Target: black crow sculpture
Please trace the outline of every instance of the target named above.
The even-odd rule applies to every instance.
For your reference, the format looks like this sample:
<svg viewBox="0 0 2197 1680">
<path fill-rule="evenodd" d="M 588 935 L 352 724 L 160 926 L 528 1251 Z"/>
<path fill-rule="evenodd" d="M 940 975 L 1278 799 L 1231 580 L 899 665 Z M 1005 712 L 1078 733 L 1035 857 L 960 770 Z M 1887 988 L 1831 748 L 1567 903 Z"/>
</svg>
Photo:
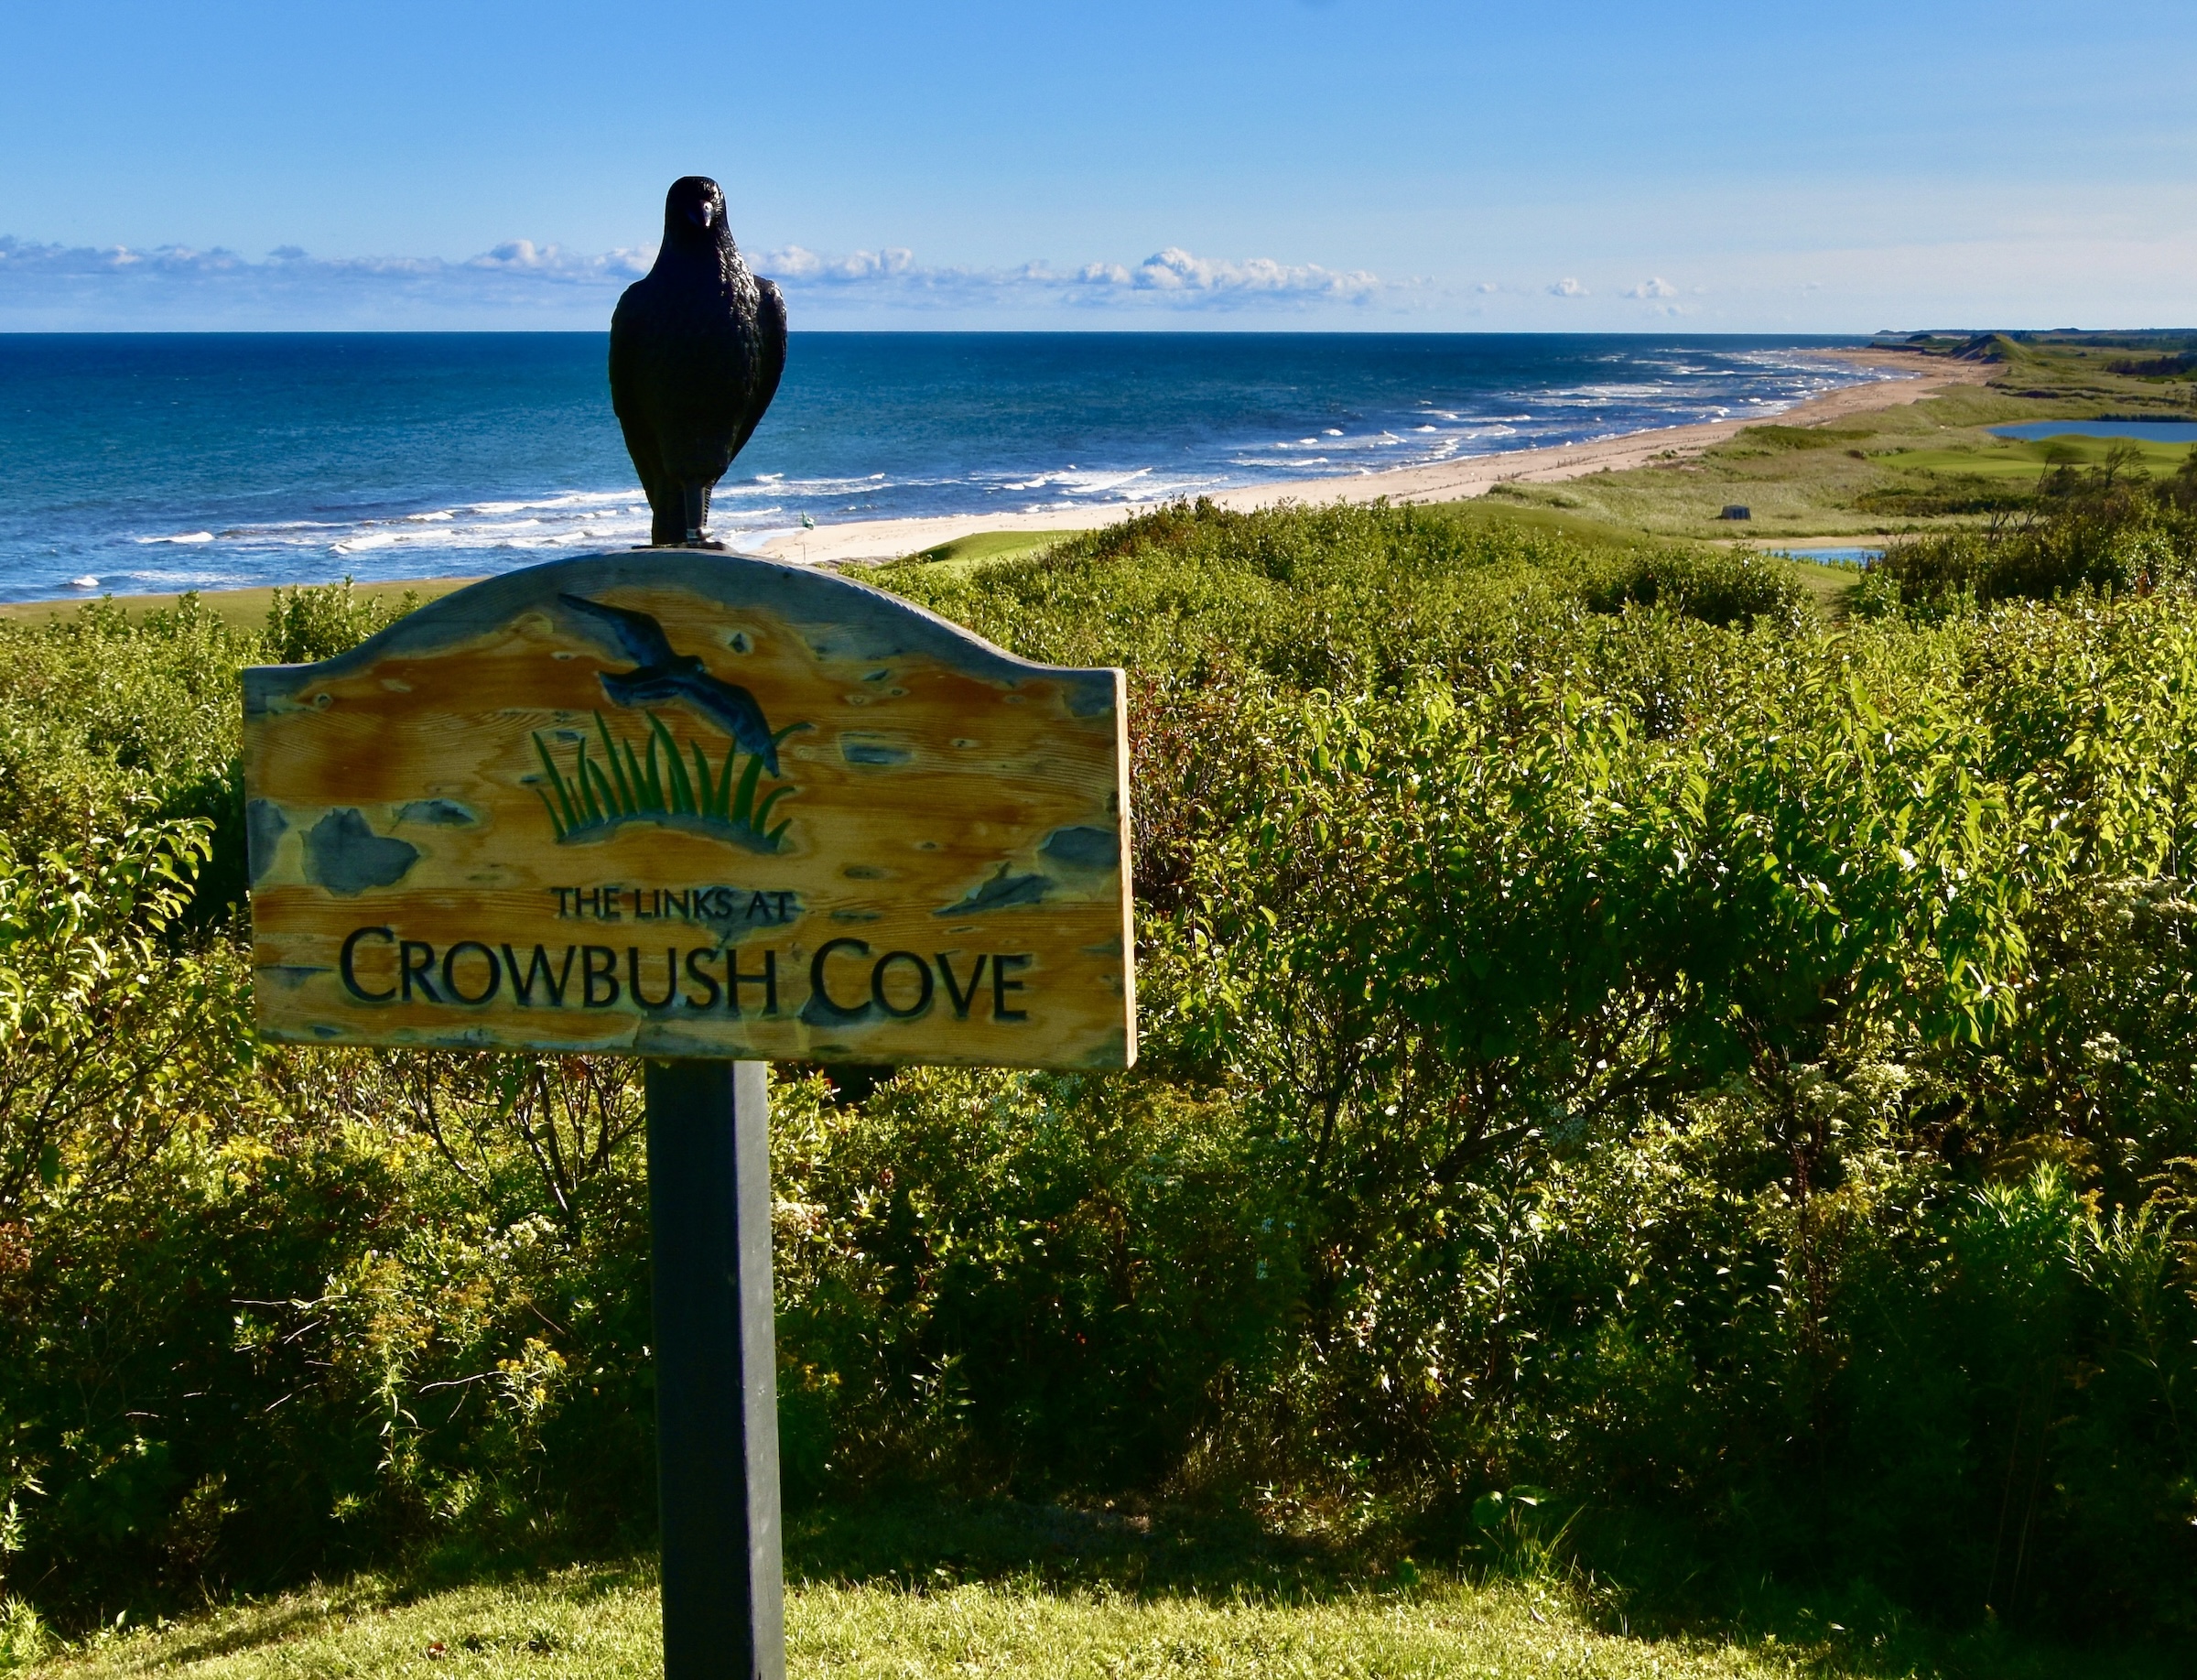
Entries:
<svg viewBox="0 0 2197 1680">
<path fill-rule="evenodd" d="M 783 373 L 786 349 L 786 307 L 776 285 L 750 272 L 727 226 L 723 193 L 711 179 L 689 176 L 675 182 L 667 194 L 662 245 L 651 272 L 624 290 L 612 317 L 609 365 L 613 406 L 652 509 L 652 543 L 660 546 L 705 543 L 710 491 L 748 439 L 772 400 Z"/>
</svg>

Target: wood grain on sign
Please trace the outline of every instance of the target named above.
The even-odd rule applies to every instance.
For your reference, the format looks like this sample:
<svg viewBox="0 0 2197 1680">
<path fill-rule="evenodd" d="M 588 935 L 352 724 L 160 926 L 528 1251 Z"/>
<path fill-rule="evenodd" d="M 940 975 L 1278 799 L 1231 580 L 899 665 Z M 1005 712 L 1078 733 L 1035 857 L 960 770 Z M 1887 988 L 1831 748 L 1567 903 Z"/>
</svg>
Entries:
<svg viewBox="0 0 2197 1680">
<path fill-rule="evenodd" d="M 655 1056 L 1091 1068 L 1128 1066 L 1135 1053 L 1124 711 L 1120 673 L 1030 665 L 893 596 L 832 576 L 739 557 L 666 548 L 563 560 L 487 580 L 429 604 L 352 652 L 319 664 L 245 672 L 245 762 L 257 1013 L 264 1035 L 295 1042 L 632 1051 Z"/>
</svg>

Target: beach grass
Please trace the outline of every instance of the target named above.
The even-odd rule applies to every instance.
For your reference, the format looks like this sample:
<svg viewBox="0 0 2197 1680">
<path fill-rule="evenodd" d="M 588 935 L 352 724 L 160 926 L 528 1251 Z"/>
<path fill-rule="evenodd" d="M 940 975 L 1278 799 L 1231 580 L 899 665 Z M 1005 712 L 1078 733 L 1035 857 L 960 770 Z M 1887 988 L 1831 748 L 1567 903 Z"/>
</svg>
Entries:
<svg viewBox="0 0 2197 1680">
<path fill-rule="evenodd" d="M 1562 537 L 1596 547 L 1631 548 L 1651 546 L 1661 539 L 1635 526 L 1553 506 L 1523 504 L 1506 497 L 1482 498 L 1425 504 L 1424 512 L 1474 526 L 1508 526 Z"/>
</svg>

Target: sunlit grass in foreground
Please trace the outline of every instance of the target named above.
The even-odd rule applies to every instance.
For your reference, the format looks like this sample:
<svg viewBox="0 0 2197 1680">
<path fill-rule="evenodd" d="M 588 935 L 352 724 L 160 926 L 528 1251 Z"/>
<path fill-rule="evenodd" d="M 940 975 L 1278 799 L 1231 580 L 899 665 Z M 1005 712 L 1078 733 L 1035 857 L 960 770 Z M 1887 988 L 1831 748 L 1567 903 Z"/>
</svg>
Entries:
<svg viewBox="0 0 2197 1680">
<path fill-rule="evenodd" d="M 1660 1676 L 2039 1675 L 2072 1672 L 1969 1652 L 1951 1668 L 1845 1645 L 1834 1633 L 1805 1650 L 1775 1642 L 1650 1641 L 1596 1629 L 1556 1590 L 1533 1584 L 1479 1587 L 1427 1579 L 1412 1588 L 1347 1589 L 1292 1599 L 1240 1595 L 1132 1595 L 1104 1588 L 1047 1587 L 1033 1579 L 913 1588 L 904 1584 L 805 1585 L 788 1590 L 789 1673 L 795 1676 L 942 1676 L 1136 1677 L 1186 1675 L 1346 1680 L 1360 1677 Z M 521 1580 L 419 1595 L 373 1577 L 222 1610 L 157 1629 L 109 1632 L 18 1672 L 48 1680 L 168 1674 L 251 1680 L 263 1676 L 644 1676 L 662 1673 L 654 1567 L 639 1565 L 569 1568 Z M 2087 1672 L 2117 1672 L 2109 1661 Z"/>
<path fill-rule="evenodd" d="M 807 1586 L 788 1593 L 789 1670 L 795 1675 L 1118 1676 L 1191 1673 L 1222 1675 L 1752 1675 L 1791 1672 L 1787 1661 L 1730 1648 L 1657 1646 L 1592 1632 L 1549 1595 L 1440 1587 L 1405 1594 L 1353 1593 L 1300 1604 L 1174 1597 L 1145 1599 L 1108 1593 L 1047 1591 L 1008 1583 L 916 1591 L 895 1586 Z M 388 1583 L 369 1580 L 215 1613 L 170 1629 L 108 1638 L 35 1672 L 81 1676 L 169 1672 L 241 1677 L 280 1675 L 644 1675 L 660 1672 L 658 1609 L 651 1573 L 636 1568 L 571 1569 L 516 1585 L 466 1588 L 408 1601 Z"/>
</svg>

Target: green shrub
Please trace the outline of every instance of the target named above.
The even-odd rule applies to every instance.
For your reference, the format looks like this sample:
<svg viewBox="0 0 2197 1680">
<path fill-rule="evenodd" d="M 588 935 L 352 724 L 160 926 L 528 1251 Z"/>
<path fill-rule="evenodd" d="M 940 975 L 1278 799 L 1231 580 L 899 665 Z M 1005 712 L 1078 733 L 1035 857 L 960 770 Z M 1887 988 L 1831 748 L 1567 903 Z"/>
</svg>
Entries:
<svg viewBox="0 0 2197 1680">
<path fill-rule="evenodd" d="M 1666 548 L 1647 553 L 1628 564 L 1613 568 L 1611 574 L 1586 590 L 1587 603 L 1597 612 L 1616 612 L 1629 604 L 1664 607 L 1672 612 L 1715 625 L 1745 624 L 1759 619 L 1793 623 L 1803 613 L 1806 593 L 1794 579 L 1759 555 L 1708 549 Z"/>
<path fill-rule="evenodd" d="M 1232 1388 L 1261 1389 L 1287 1348 L 1297 1251 L 1288 1233 L 1296 1208 L 1286 1188 L 1246 1180 L 1247 1146 L 1231 1105 L 1158 1082 L 927 1070 L 904 1073 L 856 1112 L 817 1113 L 781 1130 L 783 1341 L 794 1383 L 785 1406 L 801 1491 L 915 1480 L 949 1488 L 1094 1495 L 1163 1485 L 1182 1465 L 1185 1447 L 1220 1424 Z"/>
<path fill-rule="evenodd" d="M 233 673 L 257 651 L 191 596 L 176 608 L 135 621 L 108 602 L 88 603 L 73 616 L 47 624 L 0 623 L 0 828 L 21 856 L 116 830 L 156 815 L 181 816 L 205 786 L 223 782 L 234 757 L 239 722 Z"/>
<path fill-rule="evenodd" d="M 2116 596 L 2188 589 L 2197 579 L 2197 451 L 2171 482 L 2154 482 L 2135 467 L 2133 450 L 2116 449 L 2102 466 L 2087 470 L 2063 465 L 2047 471 L 2036 497 L 2011 518 L 2003 517 L 1988 528 L 1909 538 L 1891 544 L 1879 568 L 1911 610 L 1932 615 L 2007 600 L 2052 600 L 2080 594 Z"/>
<path fill-rule="evenodd" d="M 264 660 L 269 664 L 313 663 L 349 650 L 419 605 L 417 593 L 408 591 L 395 602 L 357 595 L 352 580 L 347 576 L 335 585 L 275 588 L 264 634 Z"/>
</svg>

